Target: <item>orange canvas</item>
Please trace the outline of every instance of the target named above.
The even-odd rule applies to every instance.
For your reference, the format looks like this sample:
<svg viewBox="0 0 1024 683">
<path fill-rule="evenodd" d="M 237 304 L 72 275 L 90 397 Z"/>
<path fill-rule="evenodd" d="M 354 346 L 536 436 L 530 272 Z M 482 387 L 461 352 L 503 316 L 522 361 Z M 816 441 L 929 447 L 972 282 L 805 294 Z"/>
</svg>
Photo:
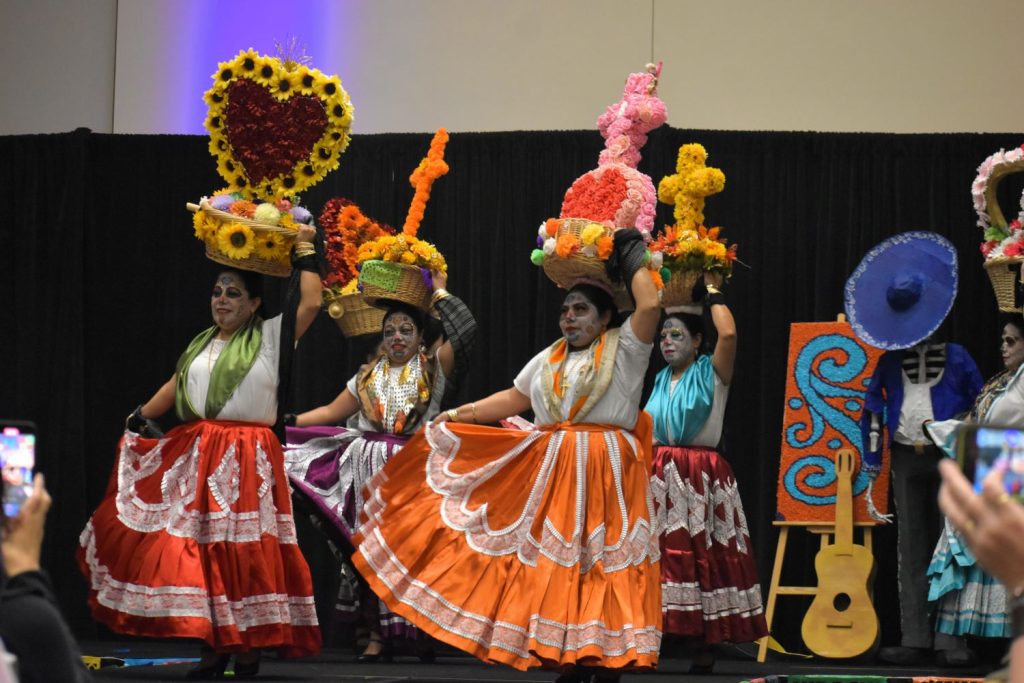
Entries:
<svg viewBox="0 0 1024 683">
<path fill-rule="evenodd" d="M 855 336 L 850 325 L 844 322 L 796 323 L 791 325 L 777 499 L 776 520 L 791 522 L 833 522 L 836 487 L 834 460 L 836 450 L 851 447 L 857 454 L 857 468 L 853 482 L 854 522 L 870 522 L 866 504 L 868 477 L 859 467 L 862 450 L 861 432 L 858 423 L 867 387 L 882 351 L 866 344 Z M 883 453 L 882 469 L 873 487 L 873 503 L 880 512 L 887 513 L 889 478 L 889 455 L 887 447 Z"/>
</svg>

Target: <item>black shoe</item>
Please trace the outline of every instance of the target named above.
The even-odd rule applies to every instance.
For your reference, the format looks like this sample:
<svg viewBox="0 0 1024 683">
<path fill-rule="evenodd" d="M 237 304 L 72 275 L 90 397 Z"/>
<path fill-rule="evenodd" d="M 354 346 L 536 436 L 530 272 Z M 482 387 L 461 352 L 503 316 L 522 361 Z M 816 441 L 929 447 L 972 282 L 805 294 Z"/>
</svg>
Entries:
<svg viewBox="0 0 1024 683">
<path fill-rule="evenodd" d="M 691 663 L 688 673 L 692 675 L 712 675 L 716 659 L 715 652 L 711 647 L 703 647 L 696 652 Z"/>
<path fill-rule="evenodd" d="M 924 648 L 901 646 L 891 646 L 881 648 L 877 655 L 877 660 L 883 663 L 906 666 L 917 666 L 929 664 L 932 658 L 932 651 L 928 649 Z"/>
<path fill-rule="evenodd" d="M 224 654 L 204 662 L 201 660 L 199 664 L 185 673 L 186 680 L 206 680 L 223 679 L 226 668 L 231 655 Z M 208 659 L 206 653 L 204 653 L 203 659 Z"/>
<path fill-rule="evenodd" d="M 555 679 L 554 683 L 589 683 L 590 679 L 590 674 L 584 672 L 578 668 L 573 668 L 560 675 Z"/>
<path fill-rule="evenodd" d="M 972 650 L 965 648 L 959 648 L 959 649 L 943 650 L 936 651 L 935 662 L 937 666 L 944 668 L 964 668 L 974 666 L 977 662 L 977 656 Z"/>
<path fill-rule="evenodd" d="M 258 676 L 260 665 L 260 654 L 257 649 L 255 659 L 248 661 L 240 661 L 237 655 L 233 669 L 234 678 L 239 679 L 245 679 L 254 678 Z"/>
<path fill-rule="evenodd" d="M 420 662 L 429 664 L 435 662 L 436 658 L 436 654 L 432 646 L 420 647 L 419 645 L 416 649 L 416 655 Z"/>
<path fill-rule="evenodd" d="M 369 663 L 388 662 L 392 661 L 392 654 L 386 645 L 382 644 L 381 649 L 377 652 L 372 654 L 364 652 L 356 657 L 356 662 L 361 663 Z M 380 642 L 371 640 L 371 642 Z"/>
</svg>

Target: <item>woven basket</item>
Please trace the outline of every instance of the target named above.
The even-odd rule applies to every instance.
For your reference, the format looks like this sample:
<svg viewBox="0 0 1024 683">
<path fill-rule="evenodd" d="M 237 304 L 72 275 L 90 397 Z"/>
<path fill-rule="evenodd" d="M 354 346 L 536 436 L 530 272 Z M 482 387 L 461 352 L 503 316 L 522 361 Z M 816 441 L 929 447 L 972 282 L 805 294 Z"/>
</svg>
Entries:
<svg viewBox="0 0 1024 683">
<path fill-rule="evenodd" d="M 367 304 L 363 295 L 359 292 L 350 294 L 338 296 L 327 296 L 325 300 L 328 314 L 338 325 L 344 336 L 349 337 L 380 333 L 386 311 Z"/>
<path fill-rule="evenodd" d="M 693 304 L 692 291 L 694 286 L 702 274 L 700 270 L 682 270 L 680 271 L 672 271 L 671 276 L 661 293 L 661 304 L 663 308 L 667 308 Z"/>
<path fill-rule="evenodd" d="M 1000 312 L 1020 312 L 1021 308 L 1017 303 L 1016 293 L 1018 284 L 1021 280 L 1021 266 L 1024 262 L 1024 257 L 1010 257 L 1006 258 L 996 258 L 984 263 L 984 267 L 991 281 Z"/>
<path fill-rule="evenodd" d="M 615 305 L 621 311 L 632 310 L 632 301 L 626 289 L 622 284 L 612 282 L 608 276 L 604 260 L 577 252 L 568 258 L 563 258 L 553 254 L 545 257 L 542 264 L 543 271 L 555 284 L 564 289 L 569 289 L 581 280 L 588 280 L 600 283 L 612 289 Z M 583 229 L 596 222 L 590 219 L 578 218 L 562 218 L 555 235 L 556 239 L 565 234 L 572 234 L 579 239 Z M 614 231 L 605 225 L 605 236 L 611 236 Z"/>
<path fill-rule="evenodd" d="M 265 275 L 284 277 L 289 276 L 292 270 L 290 260 L 285 262 L 261 258 L 254 253 L 244 259 L 235 259 L 222 252 L 215 243 L 205 240 L 206 257 L 218 263 L 235 268 L 256 272 Z M 198 205 L 190 203 L 186 204 L 187 209 L 193 213 L 202 210 L 211 218 L 221 223 L 237 223 L 249 226 L 258 237 L 261 233 L 276 232 L 284 237 L 286 247 L 290 249 L 295 240 L 297 234 L 296 230 L 260 223 L 254 220 L 215 209 L 205 199 Z"/>
<path fill-rule="evenodd" d="M 387 301 L 399 301 L 425 311 L 429 310 L 432 291 L 428 287 L 419 267 L 405 264 L 375 260 L 363 262 L 360 272 L 359 281 L 365 301 L 371 306 L 386 306 Z"/>
</svg>

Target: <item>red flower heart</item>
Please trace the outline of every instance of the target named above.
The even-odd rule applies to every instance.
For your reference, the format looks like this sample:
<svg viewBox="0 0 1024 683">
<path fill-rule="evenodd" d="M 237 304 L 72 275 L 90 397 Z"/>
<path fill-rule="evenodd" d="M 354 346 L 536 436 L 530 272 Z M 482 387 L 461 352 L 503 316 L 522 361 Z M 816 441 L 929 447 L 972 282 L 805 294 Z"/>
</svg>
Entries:
<svg viewBox="0 0 1024 683">
<path fill-rule="evenodd" d="M 238 79 L 227 88 L 228 102 L 225 114 L 225 127 L 227 139 L 233 150 L 235 160 L 242 164 L 251 187 L 282 175 L 288 175 L 301 163 L 310 159 L 316 143 L 323 136 L 328 124 L 327 115 L 320 100 L 311 96 L 296 95 L 283 102 L 276 100 L 262 85 L 247 79 Z"/>
<path fill-rule="evenodd" d="M 627 186 L 626 178 L 615 168 L 599 168 L 579 177 L 565 194 L 560 217 L 584 218 L 597 222 L 608 222 L 613 225 L 616 213 L 626 196 Z"/>
</svg>

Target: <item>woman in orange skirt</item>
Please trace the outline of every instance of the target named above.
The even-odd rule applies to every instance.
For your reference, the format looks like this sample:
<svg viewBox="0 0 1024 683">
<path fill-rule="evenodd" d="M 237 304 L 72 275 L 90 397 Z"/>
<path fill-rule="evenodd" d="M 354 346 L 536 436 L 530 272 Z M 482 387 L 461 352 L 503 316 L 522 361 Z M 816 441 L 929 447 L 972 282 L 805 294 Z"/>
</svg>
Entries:
<svg viewBox="0 0 1024 683">
<path fill-rule="evenodd" d="M 650 420 L 638 407 L 659 314 L 657 292 L 648 272 L 641 269 L 645 249 L 636 230 L 616 232 L 616 248 L 636 303 L 636 311 L 618 328 L 608 330 L 613 314 L 612 296 L 600 287 L 586 284 L 573 287 L 563 302 L 559 323 L 564 337 L 532 358 L 509 389 L 443 413 L 428 429 L 421 432 L 372 480 L 362 526 L 358 529 L 355 565 L 388 607 L 434 637 L 485 660 L 523 669 L 537 666 L 562 670 L 561 681 L 618 680 L 618 670 L 654 668 L 662 636 L 657 534 L 652 529 L 653 506 L 649 486 L 651 437 Z M 490 423 L 533 408 L 538 429 L 532 431 L 507 430 L 462 423 Z"/>
<path fill-rule="evenodd" d="M 224 270 L 216 278 L 210 304 L 215 325 L 196 337 L 179 360 L 177 373 L 130 417 L 105 497 L 80 535 L 79 564 L 90 584 L 89 601 L 94 617 L 116 632 L 137 636 L 194 638 L 204 641 L 203 659 L 187 678 L 222 678 L 231 652 L 236 654 L 235 676 L 239 678 L 257 674 L 260 648 L 275 647 L 286 657 L 317 654 L 321 643 L 308 567 L 298 547 L 282 448 L 271 427 L 277 420 L 278 363 L 283 346 L 291 346 L 308 327 L 319 308 L 321 286 L 311 254 L 294 261 L 300 269 L 301 296 L 293 335 L 282 334 L 282 315 L 265 321 L 258 316 L 260 278 L 244 271 Z M 159 439 L 142 436 L 153 427 L 151 420 L 173 407 L 184 422 Z M 312 251 L 313 228 L 303 225 L 298 234 L 304 249 Z"/>
</svg>

